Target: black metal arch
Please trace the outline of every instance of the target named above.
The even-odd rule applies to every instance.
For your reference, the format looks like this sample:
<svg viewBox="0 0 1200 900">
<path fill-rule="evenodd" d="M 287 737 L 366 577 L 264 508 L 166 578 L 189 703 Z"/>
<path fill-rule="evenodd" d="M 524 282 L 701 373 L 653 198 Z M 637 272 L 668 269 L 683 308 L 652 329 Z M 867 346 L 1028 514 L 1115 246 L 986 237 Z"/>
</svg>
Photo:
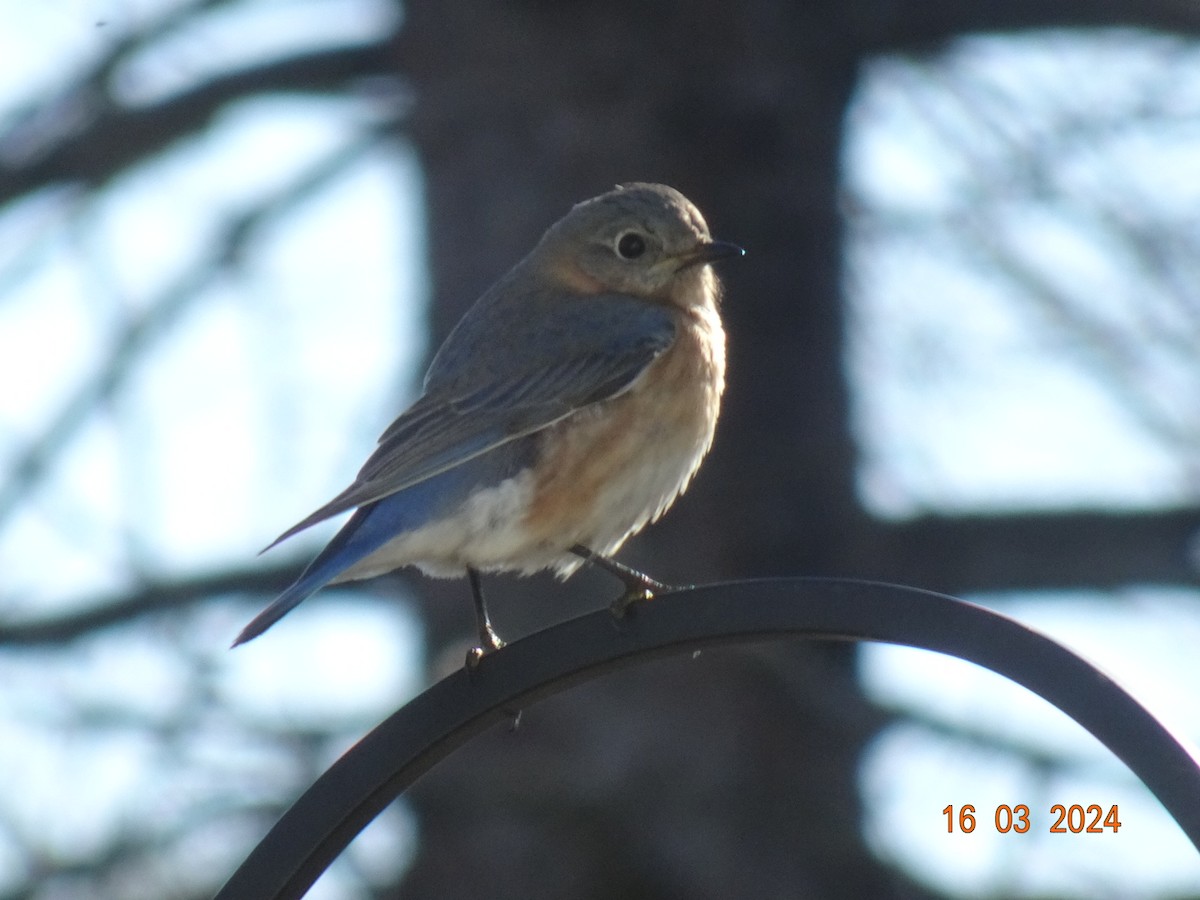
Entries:
<svg viewBox="0 0 1200 900">
<path fill-rule="evenodd" d="M 1041 695 L 1095 735 L 1147 785 L 1200 850 L 1200 765 L 1191 751 L 1141 705 L 1099 670 L 1057 643 L 1018 622 L 974 604 L 922 590 L 878 583 L 827 579 L 771 579 L 694 587 L 661 595 L 618 621 L 604 609 L 535 633 L 485 657 L 474 672 L 462 670 L 437 683 L 388 718 L 332 765 L 277 823 L 221 890 L 216 900 L 263 900 L 301 897 L 353 837 L 423 773 L 475 735 L 527 705 L 602 674 L 643 660 L 717 645 L 786 637 L 885 642 L 927 649 L 959 657 L 995 671 Z"/>
</svg>

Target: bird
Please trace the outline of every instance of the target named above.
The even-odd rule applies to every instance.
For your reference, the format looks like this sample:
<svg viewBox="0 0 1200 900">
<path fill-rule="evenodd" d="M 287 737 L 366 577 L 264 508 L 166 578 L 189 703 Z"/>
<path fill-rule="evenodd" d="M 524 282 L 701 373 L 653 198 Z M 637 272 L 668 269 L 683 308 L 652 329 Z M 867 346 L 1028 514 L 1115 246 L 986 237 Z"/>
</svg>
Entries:
<svg viewBox="0 0 1200 900">
<path fill-rule="evenodd" d="M 623 604 L 664 591 L 667 586 L 611 558 L 628 538 L 662 515 L 688 485 L 712 444 L 725 384 L 725 336 L 719 312 L 721 286 L 711 264 L 745 254 L 739 245 L 712 239 L 703 215 L 683 194 L 665 184 L 629 183 L 576 205 L 546 231 L 532 251 L 480 297 L 451 331 L 429 365 L 420 396 L 386 429 L 350 487 L 280 535 L 265 551 L 328 518 L 355 511 L 297 579 L 239 633 L 235 647 L 259 636 L 310 595 L 327 585 L 375 576 L 410 565 L 433 577 L 468 577 L 480 643 L 468 655 L 468 664 L 505 645 L 490 621 L 480 573 L 554 571 L 564 579 L 586 562 L 605 569 L 624 582 Z"/>
</svg>

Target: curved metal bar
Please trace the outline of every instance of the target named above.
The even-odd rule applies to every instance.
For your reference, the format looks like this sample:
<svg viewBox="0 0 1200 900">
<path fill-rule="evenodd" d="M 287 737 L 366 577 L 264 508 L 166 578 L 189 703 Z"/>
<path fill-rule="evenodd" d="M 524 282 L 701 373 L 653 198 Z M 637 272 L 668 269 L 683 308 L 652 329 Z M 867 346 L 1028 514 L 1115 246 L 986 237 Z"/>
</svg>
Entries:
<svg viewBox="0 0 1200 900">
<path fill-rule="evenodd" d="M 1041 695 L 1096 736 L 1146 784 L 1200 850 L 1200 766 L 1192 751 L 1125 691 L 1097 669 L 1054 641 L 1011 619 L 965 601 L 912 588 L 870 582 L 799 578 L 735 582 L 681 589 L 636 606 L 619 621 L 604 609 L 540 631 L 485 657 L 474 671 L 462 670 L 437 683 L 388 718 L 332 765 L 275 825 L 218 894 L 217 900 L 263 900 L 301 897 L 338 854 L 385 807 L 427 770 L 475 735 L 524 706 L 612 670 L 652 658 L 718 645 L 787 637 L 885 642 L 927 649 L 962 658 L 999 673 Z"/>
</svg>

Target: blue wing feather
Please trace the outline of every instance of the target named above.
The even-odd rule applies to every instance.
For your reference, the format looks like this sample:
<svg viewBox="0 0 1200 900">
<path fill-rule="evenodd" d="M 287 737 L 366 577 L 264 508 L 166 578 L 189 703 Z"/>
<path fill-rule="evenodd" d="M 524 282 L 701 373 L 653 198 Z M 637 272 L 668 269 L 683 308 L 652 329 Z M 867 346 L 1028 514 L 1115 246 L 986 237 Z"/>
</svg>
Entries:
<svg viewBox="0 0 1200 900">
<path fill-rule="evenodd" d="M 426 379 L 426 393 L 385 431 L 378 446 L 349 488 L 276 539 L 270 547 L 324 519 L 395 494 L 465 463 L 505 443 L 539 431 L 587 405 L 614 397 L 629 387 L 653 360 L 672 344 L 676 330 L 671 312 L 663 307 L 620 294 L 569 298 L 554 296 L 537 305 L 536 314 L 497 317 L 497 308 L 486 295 L 451 335 L 436 356 Z"/>
</svg>

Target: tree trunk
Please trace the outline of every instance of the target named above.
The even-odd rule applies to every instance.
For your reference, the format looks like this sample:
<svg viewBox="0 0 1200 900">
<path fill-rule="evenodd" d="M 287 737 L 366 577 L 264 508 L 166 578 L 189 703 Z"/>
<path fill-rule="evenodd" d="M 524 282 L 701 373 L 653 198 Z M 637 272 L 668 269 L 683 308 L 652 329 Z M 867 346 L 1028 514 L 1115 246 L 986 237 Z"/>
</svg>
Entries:
<svg viewBox="0 0 1200 900">
<path fill-rule="evenodd" d="M 409 2 L 398 62 L 416 89 L 412 134 L 425 165 L 433 284 L 432 332 L 439 340 L 480 292 L 523 254 L 571 204 L 629 180 L 664 181 L 699 204 L 716 236 L 745 245 L 748 257 L 725 267 L 730 384 L 714 450 L 692 489 L 660 523 L 630 543 L 622 558 L 669 583 L 788 574 L 868 576 L 950 591 L 1194 582 L 1195 509 L 1142 514 L 1096 512 L 883 522 L 870 518 L 855 496 L 855 454 L 843 368 L 842 229 L 837 202 L 843 121 L 861 63 L 878 52 L 927 50 L 968 31 L 1080 25 L 1161 27 L 1195 32 L 1200 15 L 1170 0 L 1057 4 L 757 2 L 662 0 L 654 3 L 465 0 L 455 4 Z M 661 662 L 574 691 L 527 711 L 520 730 L 480 738 L 424 778 L 409 795 L 422 826 L 422 849 L 405 884 L 407 897 L 486 891 L 492 896 L 651 897 L 912 897 L 924 894 L 870 855 L 862 838 L 856 776 L 861 752 L 882 723 L 857 690 L 847 649 L 790 644 Z M 509 638 L 608 601 L 616 587 L 587 571 L 561 586 L 548 580 L 490 579 L 498 627 Z M 433 646 L 470 632 L 470 608 L 464 584 L 427 584 L 423 600 Z"/>
<path fill-rule="evenodd" d="M 714 451 L 691 491 L 658 526 L 630 544 L 622 557 L 668 583 L 836 570 L 839 546 L 860 519 L 854 494 L 854 459 L 841 357 L 839 158 L 843 115 L 854 86 L 858 59 L 830 36 L 840 32 L 838 5 L 694 3 L 458 3 L 410 3 L 401 60 L 418 97 L 412 131 L 426 170 L 435 339 L 573 203 L 630 180 L 664 181 L 680 189 L 703 209 L 716 236 L 744 244 L 749 256 L 727 266 L 724 315 L 730 336 L 729 388 Z M 422 826 L 421 850 L 404 890 L 411 898 L 486 891 L 490 896 L 653 897 L 882 897 L 920 895 L 865 850 L 856 780 L 859 757 L 879 718 L 856 692 L 846 650 L 794 645 L 655 663 L 527 710 L 519 732 L 486 735 L 424 778 L 409 796 Z M 499 630 L 510 637 L 610 599 L 616 586 L 589 572 L 561 586 L 544 580 L 490 579 Z M 466 631 L 470 613 L 465 585 L 446 582 L 426 592 L 433 641 Z"/>
</svg>

